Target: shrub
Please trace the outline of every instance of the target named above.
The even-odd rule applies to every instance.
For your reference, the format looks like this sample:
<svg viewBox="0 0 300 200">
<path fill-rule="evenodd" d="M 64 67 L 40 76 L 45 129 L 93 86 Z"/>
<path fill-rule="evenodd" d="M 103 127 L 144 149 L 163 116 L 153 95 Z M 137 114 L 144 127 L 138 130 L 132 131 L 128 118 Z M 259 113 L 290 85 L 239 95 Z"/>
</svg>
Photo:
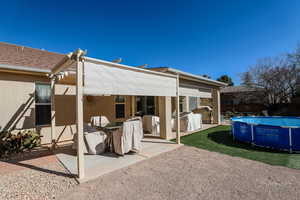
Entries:
<svg viewBox="0 0 300 200">
<path fill-rule="evenodd" d="M 37 135 L 37 132 L 33 130 L 19 130 L 21 131 L 13 132 L 2 132 L 0 135 L 0 158 L 7 157 L 15 153 L 21 153 L 25 151 L 30 150 L 40 145 L 40 137 L 38 133 Z"/>
</svg>

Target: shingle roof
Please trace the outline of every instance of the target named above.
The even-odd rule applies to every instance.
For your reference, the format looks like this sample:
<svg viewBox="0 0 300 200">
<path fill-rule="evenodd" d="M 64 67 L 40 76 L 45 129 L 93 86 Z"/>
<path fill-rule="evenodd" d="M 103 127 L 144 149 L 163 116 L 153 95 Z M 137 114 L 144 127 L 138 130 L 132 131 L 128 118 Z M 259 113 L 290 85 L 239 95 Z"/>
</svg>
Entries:
<svg viewBox="0 0 300 200">
<path fill-rule="evenodd" d="M 4 64 L 18 66 L 22 66 L 35 68 L 42 69 L 52 69 L 64 56 L 63 54 L 55 53 L 39 49 L 32 48 L 1 42 L 0 43 L 0 64 Z"/>
<path fill-rule="evenodd" d="M 253 87 L 241 85 L 237 86 L 231 86 L 225 87 L 221 89 L 221 93 L 231 93 L 246 92 L 252 92 L 260 90 L 261 92 L 262 88 Z"/>
</svg>

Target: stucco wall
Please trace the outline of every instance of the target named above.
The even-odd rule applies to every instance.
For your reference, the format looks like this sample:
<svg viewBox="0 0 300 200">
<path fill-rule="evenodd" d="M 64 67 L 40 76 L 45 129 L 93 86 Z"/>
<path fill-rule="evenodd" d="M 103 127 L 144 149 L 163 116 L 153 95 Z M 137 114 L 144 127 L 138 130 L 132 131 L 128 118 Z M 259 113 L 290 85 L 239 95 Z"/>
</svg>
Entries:
<svg viewBox="0 0 300 200">
<path fill-rule="evenodd" d="M 212 103 L 213 109 L 212 113 L 213 117 L 213 123 L 216 124 L 220 124 L 221 122 L 221 118 L 220 118 L 221 113 L 220 100 L 220 90 L 218 89 L 213 89 L 212 96 Z"/>
<path fill-rule="evenodd" d="M 197 98 L 197 102 L 198 106 L 208 105 L 208 106 L 212 107 L 213 111 L 212 110 L 213 119 L 211 119 L 211 116 L 210 111 L 202 110 L 201 108 L 201 111 L 197 110 L 194 112 L 198 112 L 202 114 L 203 119 L 203 123 L 207 123 L 209 124 L 211 123 L 218 124 L 220 120 L 219 116 L 220 114 L 220 104 L 219 99 L 220 101 L 218 94 L 219 88 L 215 86 L 202 83 L 195 82 L 195 81 L 180 79 L 180 82 L 184 84 L 196 85 L 200 87 L 206 88 L 210 90 L 212 94 L 212 98 L 205 99 L 203 98 Z M 184 111 L 189 111 L 189 97 L 191 96 L 185 96 L 184 107 Z M 175 98 L 172 98 L 172 114 L 175 110 Z"/>
<path fill-rule="evenodd" d="M 49 78 L 45 77 L 28 75 L 21 74 L 23 75 L 1 72 L 0 73 L 0 131 L 14 127 L 17 129 L 35 128 L 42 136 L 42 143 L 51 143 L 51 130 L 50 125 L 37 127 L 35 125 L 35 104 L 34 100 L 35 82 L 49 82 Z M 55 138 L 59 141 L 65 141 L 73 139 L 73 136 L 76 132 L 76 128 L 75 124 L 76 118 L 76 111 L 75 86 L 71 85 L 56 84 L 55 91 L 56 128 Z M 132 103 L 129 95 L 125 99 L 125 119 L 115 119 L 115 111 L 114 96 L 105 96 L 103 97 L 84 97 L 84 121 L 89 122 L 91 116 L 104 115 L 111 121 L 122 121 L 130 117 Z M 218 124 L 218 112 L 216 88 L 209 86 L 214 91 L 213 98 L 214 122 Z M 159 105 L 157 97 L 155 103 L 157 107 L 156 112 L 159 112 Z M 186 99 L 185 109 L 188 109 L 188 97 Z M 173 102 L 173 111 L 175 107 L 174 98 L 172 98 Z M 203 87 L 209 87 L 207 85 L 203 84 Z M 191 83 L 189 80 L 185 82 Z"/>
<path fill-rule="evenodd" d="M 35 121 L 35 110 L 34 97 L 35 85 L 34 81 L 38 81 L 43 82 L 48 80 L 45 78 L 26 75 L 17 75 L 6 73 L 0 73 L 0 130 L 5 130 L 10 128 L 15 127 L 19 129 L 26 128 L 30 128 L 34 127 Z"/>
<path fill-rule="evenodd" d="M 48 78 L 44 77 L 25 75 L 17 75 L 9 73 L 0 73 L 0 97 L 1 101 L 0 108 L 0 131 L 14 127 L 17 129 L 22 129 L 35 128 L 42 136 L 42 144 L 51 143 L 51 129 L 50 125 L 37 127 L 35 125 L 35 103 L 34 98 L 35 82 L 49 82 Z M 75 124 L 76 118 L 76 111 L 75 86 L 69 85 L 56 84 L 55 89 L 55 99 L 56 121 L 56 139 L 61 142 L 73 139 L 73 136 L 76 132 L 76 128 Z M 103 97 L 84 97 L 84 121 L 89 122 L 92 115 L 105 115 L 111 121 L 122 121 L 123 119 L 115 119 L 115 111 L 114 96 L 107 96 Z M 130 97 L 125 97 L 125 119 L 129 118 L 131 107 Z"/>
</svg>

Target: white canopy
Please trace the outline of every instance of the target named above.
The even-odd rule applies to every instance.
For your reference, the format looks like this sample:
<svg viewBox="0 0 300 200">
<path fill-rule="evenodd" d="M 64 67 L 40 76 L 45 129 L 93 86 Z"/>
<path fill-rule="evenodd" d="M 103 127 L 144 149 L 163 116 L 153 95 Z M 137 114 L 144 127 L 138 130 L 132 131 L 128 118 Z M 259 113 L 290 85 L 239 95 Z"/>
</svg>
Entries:
<svg viewBox="0 0 300 200">
<path fill-rule="evenodd" d="M 143 69 L 119 64 L 91 58 L 86 57 L 84 65 L 84 95 L 98 96 L 101 95 L 123 95 L 146 96 L 176 96 L 176 76 L 147 70 Z"/>
<path fill-rule="evenodd" d="M 76 117 L 77 141 L 77 164 L 78 176 L 81 180 L 85 177 L 84 160 L 83 120 L 83 95 L 91 95 L 95 96 L 108 95 L 116 95 L 167 96 L 171 96 L 176 97 L 176 117 L 177 121 L 176 136 L 177 143 L 180 144 L 179 103 L 179 97 L 178 93 L 179 85 L 179 80 L 178 76 L 171 75 L 167 74 L 119 64 L 91 58 L 85 57 L 84 58 L 85 52 L 79 49 L 67 55 L 52 69 L 52 73 L 50 74 L 53 103 L 54 105 L 55 83 L 57 77 L 63 76 L 69 72 L 76 75 L 75 81 L 76 85 Z M 51 112 L 51 132 L 52 136 L 55 135 L 55 112 L 54 108 Z M 167 123 L 168 114 L 160 114 L 165 116 L 165 122 L 159 127 L 165 127 L 163 131 L 167 131 L 168 127 Z M 167 111 L 167 102 L 164 106 L 163 113 Z"/>
<path fill-rule="evenodd" d="M 212 98 L 211 90 L 195 86 L 195 85 L 180 84 L 179 87 L 179 95 L 182 96 L 190 96 L 204 98 Z"/>
</svg>

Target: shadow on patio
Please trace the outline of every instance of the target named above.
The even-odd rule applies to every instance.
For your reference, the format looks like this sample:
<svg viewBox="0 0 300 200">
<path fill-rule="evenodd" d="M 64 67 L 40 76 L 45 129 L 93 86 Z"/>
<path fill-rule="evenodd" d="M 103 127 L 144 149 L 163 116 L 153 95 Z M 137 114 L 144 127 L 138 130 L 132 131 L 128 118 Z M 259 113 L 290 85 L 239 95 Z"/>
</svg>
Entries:
<svg viewBox="0 0 300 200">
<path fill-rule="evenodd" d="M 12 158 L 8 160 L 3 160 L 5 159 L 0 160 L 0 175 L 28 169 L 35 170 L 45 173 L 54 174 L 58 176 L 61 176 L 73 178 L 74 174 L 57 171 L 50 170 L 43 166 L 46 166 L 50 164 L 54 164 L 59 162 L 55 154 L 54 154 L 47 148 L 40 148 L 31 152 L 25 152 L 27 153 L 21 155 L 17 155 Z M 60 151 L 64 149 L 66 147 L 62 147 Z"/>
<path fill-rule="evenodd" d="M 166 140 L 153 138 L 145 138 L 141 141 L 143 146 L 141 152 L 137 153 L 129 153 L 124 156 L 118 156 L 113 153 L 106 153 L 99 155 L 84 155 L 85 167 L 85 177 L 82 181 L 81 179 L 80 182 L 85 182 L 94 179 L 103 175 L 122 168 L 127 167 L 131 165 L 152 157 L 160 154 L 166 152 L 170 151 L 177 148 L 181 146 L 175 143 Z M 59 160 L 71 174 L 77 174 L 77 162 L 76 151 L 70 148 L 66 151 L 57 152 L 56 155 Z"/>
</svg>

